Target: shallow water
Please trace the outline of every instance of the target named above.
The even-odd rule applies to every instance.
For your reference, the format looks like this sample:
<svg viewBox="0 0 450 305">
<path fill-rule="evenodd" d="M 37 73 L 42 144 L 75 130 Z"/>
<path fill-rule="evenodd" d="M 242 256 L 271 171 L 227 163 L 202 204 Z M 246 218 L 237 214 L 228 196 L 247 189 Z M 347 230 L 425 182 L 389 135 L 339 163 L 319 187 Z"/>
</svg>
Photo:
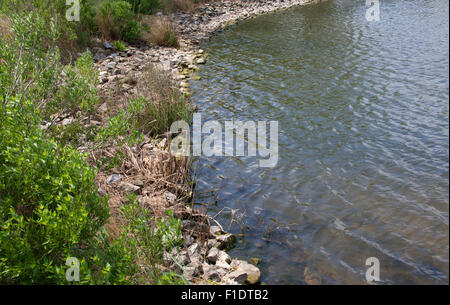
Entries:
<svg viewBox="0 0 450 305">
<path fill-rule="evenodd" d="M 261 257 L 262 283 L 305 284 L 305 273 L 318 273 L 325 284 L 364 284 L 367 257 L 377 257 L 380 262 L 380 281 L 384 284 L 449 284 L 449 57 L 449 2 L 445 0 L 411 1 L 381 1 L 381 21 L 368 23 L 365 18 L 365 1 L 337 0 L 265 15 L 237 24 L 218 34 L 201 47 L 209 54 L 208 62 L 199 73 L 201 80 L 192 83 L 193 98 L 205 120 L 277 120 L 279 124 L 279 161 L 275 168 L 258 168 L 258 158 L 214 157 L 201 157 L 197 164 L 197 179 L 196 202 L 208 203 L 211 215 L 219 213 L 218 220 L 234 233 L 244 233 L 230 254 L 245 259 Z"/>
</svg>

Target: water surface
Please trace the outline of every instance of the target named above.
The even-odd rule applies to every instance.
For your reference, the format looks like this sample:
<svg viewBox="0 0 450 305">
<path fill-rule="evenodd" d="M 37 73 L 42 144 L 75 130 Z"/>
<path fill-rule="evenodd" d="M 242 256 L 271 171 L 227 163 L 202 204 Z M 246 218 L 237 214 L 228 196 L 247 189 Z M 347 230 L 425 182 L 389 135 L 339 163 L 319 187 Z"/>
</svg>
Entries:
<svg viewBox="0 0 450 305">
<path fill-rule="evenodd" d="M 304 284 L 307 273 L 318 273 L 325 284 L 365 284 L 366 257 L 378 257 L 381 269 L 381 284 L 449 284 L 449 76 L 449 2 L 445 0 L 411 1 L 381 1 L 381 21 L 368 23 L 365 18 L 365 1 L 336 0 L 261 16 L 238 24 L 217 35 L 202 46 L 210 56 L 208 62 L 200 72 L 201 80 L 193 83 L 193 98 L 205 120 L 277 120 L 279 124 L 279 162 L 275 168 L 258 168 L 258 158 L 202 157 L 197 164 L 197 202 L 208 203 L 211 216 L 220 212 L 217 219 L 234 233 L 244 233 L 230 254 L 245 259 L 261 257 L 262 281 L 266 283 Z"/>
</svg>

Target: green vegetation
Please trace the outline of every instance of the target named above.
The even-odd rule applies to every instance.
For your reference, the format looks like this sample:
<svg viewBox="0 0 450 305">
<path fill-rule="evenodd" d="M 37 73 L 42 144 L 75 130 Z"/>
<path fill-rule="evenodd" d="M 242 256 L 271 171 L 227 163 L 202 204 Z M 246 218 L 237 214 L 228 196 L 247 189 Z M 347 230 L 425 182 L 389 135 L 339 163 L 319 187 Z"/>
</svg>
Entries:
<svg viewBox="0 0 450 305">
<path fill-rule="evenodd" d="M 140 36 L 140 26 L 134 18 L 134 13 L 132 10 L 132 5 L 125 1 L 104 0 L 100 4 L 97 11 L 97 24 L 100 32 L 106 39 L 122 39 L 127 42 L 132 43 L 136 41 Z"/>
<path fill-rule="evenodd" d="M 151 22 L 150 29 L 150 33 L 151 41 L 155 44 L 160 46 L 173 47 L 178 47 L 179 45 L 177 34 L 173 24 L 170 22 L 161 18 L 154 17 Z"/>
<path fill-rule="evenodd" d="M 114 41 L 114 44 L 113 42 L 115 49 L 116 47 L 116 50 L 120 52 L 124 52 L 126 49 L 126 45 L 123 43 L 119 41 Z"/>
<path fill-rule="evenodd" d="M 83 1 L 83 13 L 90 17 L 87 21 L 70 23 L 59 17 L 67 7 L 55 1 L 34 0 L 30 1 L 6 0 L 1 2 L 0 11 L 0 151 L 0 283 L 5 284 L 70 284 L 65 277 L 67 257 L 76 257 L 80 264 L 80 284 L 130 284 L 137 283 L 170 284 L 184 283 L 184 279 L 173 273 L 159 270 L 164 252 L 181 245 L 180 221 L 175 219 L 172 213 L 156 220 L 132 198 L 120 211 L 126 220 L 118 236 L 112 238 L 106 229 L 109 219 L 108 197 L 99 194 L 95 181 L 98 170 L 113 166 L 126 156 L 121 154 L 96 168 L 89 165 L 89 156 L 78 152 L 76 147 L 83 138 L 83 144 L 93 149 L 109 144 L 120 145 L 119 137 L 128 143 L 137 142 L 146 131 L 156 135 L 167 130 L 171 121 L 188 118 L 189 113 L 185 99 L 154 71 L 149 79 L 154 85 L 155 94 L 146 94 L 130 101 L 129 106 L 110 118 L 109 126 L 93 128 L 84 124 L 95 112 L 99 102 L 97 87 L 98 76 L 90 52 L 85 52 L 72 64 L 63 65 L 60 54 L 61 46 L 73 41 L 78 44 L 84 43 L 74 34 L 79 32 L 79 26 L 93 30 L 102 22 L 115 21 L 108 30 L 119 39 L 130 41 L 138 37 L 131 4 L 123 1 L 104 1 L 98 9 Z M 118 22 L 118 16 L 130 18 L 130 22 Z M 67 119 L 67 124 L 56 124 L 60 117 Z M 118 49 L 124 45 L 115 44 Z M 97 18 L 105 18 L 100 23 Z"/>
</svg>

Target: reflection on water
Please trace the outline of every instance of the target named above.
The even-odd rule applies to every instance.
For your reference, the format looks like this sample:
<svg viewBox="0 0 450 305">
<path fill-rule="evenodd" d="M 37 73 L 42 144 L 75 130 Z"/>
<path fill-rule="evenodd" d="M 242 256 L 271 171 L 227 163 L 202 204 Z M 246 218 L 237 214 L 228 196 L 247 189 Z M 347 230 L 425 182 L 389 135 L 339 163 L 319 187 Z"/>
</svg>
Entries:
<svg viewBox="0 0 450 305">
<path fill-rule="evenodd" d="M 200 70 L 201 80 L 193 83 L 194 98 L 204 119 L 279 120 L 279 161 L 275 169 L 259 168 L 257 158 L 201 158 L 198 162 L 197 202 L 209 202 L 212 215 L 227 207 L 220 214 L 222 224 L 232 223 L 230 231 L 240 233 L 243 219 L 248 228 L 230 254 L 246 259 L 253 257 L 262 257 L 263 282 L 301 284 L 305 282 L 304 269 L 321 275 L 323 283 L 365 284 L 366 258 L 377 257 L 380 262 L 382 283 L 409 284 L 448 283 L 449 275 L 449 189 L 449 79 L 448 24 L 449 4 L 447 0 L 411 1 L 383 1 L 381 7 L 381 21 L 368 23 L 365 19 L 365 1 L 338 0 L 258 17 L 232 27 L 216 36 L 202 47 L 209 53 L 209 63 Z"/>
</svg>

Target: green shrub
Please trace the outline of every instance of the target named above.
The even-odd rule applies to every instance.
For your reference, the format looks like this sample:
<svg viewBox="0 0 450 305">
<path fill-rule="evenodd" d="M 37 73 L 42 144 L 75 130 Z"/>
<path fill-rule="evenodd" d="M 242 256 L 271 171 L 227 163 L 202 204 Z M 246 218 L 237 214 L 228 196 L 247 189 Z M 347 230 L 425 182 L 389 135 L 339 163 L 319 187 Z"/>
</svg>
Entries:
<svg viewBox="0 0 450 305">
<path fill-rule="evenodd" d="M 74 118 L 77 111 L 81 111 L 85 114 L 92 114 L 99 99 L 97 91 L 98 74 L 95 68 L 91 53 L 87 50 L 82 56 L 77 59 L 74 65 L 66 65 L 64 68 L 64 73 L 63 84 L 57 92 L 53 104 L 49 103 L 48 107 L 53 106 L 66 113 L 70 113 Z"/>
<path fill-rule="evenodd" d="M 150 14 L 156 13 L 156 12 L 162 8 L 162 3 L 158 0 L 125 0 L 128 2 L 132 5 L 132 8 L 135 13 Z"/>
<path fill-rule="evenodd" d="M 61 278 L 54 278 L 57 267 L 62 265 L 64 261 L 81 243 L 89 241 L 105 222 L 108 216 L 108 211 L 105 199 L 99 196 L 95 187 L 95 171 L 86 164 L 82 155 L 70 147 L 62 147 L 55 142 L 47 139 L 39 127 L 30 125 L 33 110 L 30 102 L 21 103 L 15 98 L 3 101 L 4 109 L 0 116 L 1 121 L 0 136 L 0 219 L 1 226 L 0 235 L 0 278 L 2 282 L 39 283 L 59 282 Z"/>
<path fill-rule="evenodd" d="M 98 28 L 105 38 L 110 39 L 122 39 L 127 42 L 131 43 L 140 37 L 140 31 L 139 24 L 134 19 L 134 13 L 131 4 L 125 1 L 104 0 L 98 8 L 97 19 Z"/>
<path fill-rule="evenodd" d="M 73 22 L 66 20 L 66 12 L 69 7 L 64 0 L 60 1 L 50 0 L 30 0 L 26 1 L 22 0 L 2 0 L 0 3 L 0 13 L 3 12 L 9 15 L 16 14 L 21 14 L 24 12 L 33 12 L 37 14 L 43 19 L 48 22 L 53 19 L 58 19 L 58 29 L 61 35 L 58 41 L 58 45 L 65 48 L 70 51 L 70 48 L 86 46 L 90 41 L 90 37 L 95 33 L 96 29 L 94 20 L 95 12 L 92 5 L 91 0 L 80 0 L 80 22 Z"/>
<path fill-rule="evenodd" d="M 56 72 L 60 70 L 60 60 L 59 51 L 55 44 L 59 34 L 53 22 L 48 22 L 43 18 L 39 17 L 36 13 L 32 12 L 25 16 L 15 15 L 11 15 L 11 26 L 9 35 L 4 38 L 0 37 L 0 95 L 5 101 L 7 96 L 18 96 L 24 100 L 33 98 L 38 103 L 47 100 L 53 96 L 58 89 L 58 79 L 62 76 Z"/>
<path fill-rule="evenodd" d="M 126 49 L 126 48 L 125 44 L 119 41 L 114 41 L 114 44 L 113 42 L 115 49 L 116 47 L 116 50 L 120 52 L 124 52 Z"/>
<path fill-rule="evenodd" d="M 156 222 L 156 228 L 154 219 L 150 217 L 150 213 L 147 209 L 140 207 L 134 195 L 129 195 L 130 204 L 121 206 L 121 211 L 129 224 L 123 230 L 122 236 L 125 247 L 129 249 L 136 249 L 135 256 L 140 265 L 140 273 L 136 277 L 137 281 L 141 283 L 164 284 L 186 284 L 186 280 L 183 277 L 172 272 L 162 272 L 158 266 L 162 264 L 164 252 L 170 252 L 173 248 L 177 248 L 182 245 L 183 241 L 181 234 L 181 221 L 174 218 L 172 211 L 168 210 L 166 218 L 159 218 Z"/>
</svg>

